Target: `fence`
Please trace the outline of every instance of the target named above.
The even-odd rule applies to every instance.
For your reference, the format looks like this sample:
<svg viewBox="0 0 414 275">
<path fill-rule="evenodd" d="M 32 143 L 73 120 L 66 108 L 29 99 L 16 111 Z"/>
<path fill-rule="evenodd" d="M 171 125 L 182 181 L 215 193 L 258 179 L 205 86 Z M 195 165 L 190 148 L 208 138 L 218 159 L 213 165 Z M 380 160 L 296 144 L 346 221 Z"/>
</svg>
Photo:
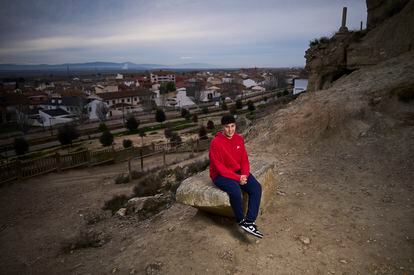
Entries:
<svg viewBox="0 0 414 275">
<path fill-rule="evenodd" d="M 111 147 L 95 151 L 84 150 L 66 154 L 62 154 L 56 153 L 28 160 L 18 160 L 0 165 L 0 184 L 15 180 L 20 180 L 44 174 L 55 171 L 58 172 L 65 170 L 83 166 L 89 167 L 112 162 L 119 162 L 128 160 L 130 165 L 130 161 L 134 159 L 141 159 L 141 169 L 143 169 L 144 159 L 156 155 L 163 155 L 165 166 L 165 155 L 172 153 L 197 152 L 207 150 L 210 140 L 190 140 L 179 144 L 171 143 L 153 144 L 141 147 L 134 147 L 117 150 Z"/>
</svg>

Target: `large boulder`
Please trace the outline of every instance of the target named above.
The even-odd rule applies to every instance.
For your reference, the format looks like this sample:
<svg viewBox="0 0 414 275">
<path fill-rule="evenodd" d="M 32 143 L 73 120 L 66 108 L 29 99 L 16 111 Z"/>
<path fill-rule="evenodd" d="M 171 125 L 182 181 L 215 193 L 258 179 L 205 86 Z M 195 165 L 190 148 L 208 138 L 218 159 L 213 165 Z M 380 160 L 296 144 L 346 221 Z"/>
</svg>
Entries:
<svg viewBox="0 0 414 275">
<path fill-rule="evenodd" d="M 213 184 L 209 176 L 209 172 L 208 169 L 200 173 L 184 180 L 176 191 L 176 200 L 181 203 L 186 204 L 211 213 L 232 217 L 234 216 L 230 204 L 228 196 L 224 191 L 222 191 Z M 250 161 L 251 168 L 251 172 L 262 185 L 262 191 L 261 212 L 263 212 L 268 201 L 274 196 L 276 187 L 273 171 L 274 165 L 258 159 L 254 159 Z M 247 194 L 244 193 L 245 211 L 247 207 Z"/>
</svg>

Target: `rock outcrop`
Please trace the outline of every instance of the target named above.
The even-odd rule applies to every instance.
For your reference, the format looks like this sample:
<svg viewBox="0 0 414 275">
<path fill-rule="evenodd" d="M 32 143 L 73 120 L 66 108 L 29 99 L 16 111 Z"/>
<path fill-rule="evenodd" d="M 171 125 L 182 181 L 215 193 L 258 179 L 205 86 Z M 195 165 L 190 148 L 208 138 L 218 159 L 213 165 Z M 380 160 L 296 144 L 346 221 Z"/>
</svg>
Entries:
<svg viewBox="0 0 414 275">
<path fill-rule="evenodd" d="M 333 37 L 324 39 L 316 40 L 306 52 L 305 56 L 306 60 L 306 68 L 309 73 L 309 78 L 308 91 L 315 91 L 331 87 L 332 83 L 342 76 L 350 73 L 355 70 L 368 66 L 374 65 L 412 50 L 414 46 L 414 1 L 398 0 L 400 1 L 373 1 L 367 0 L 368 14 L 368 29 L 364 30 L 347 32 L 339 31 Z"/>
<path fill-rule="evenodd" d="M 209 177 L 209 170 L 202 171 L 203 172 L 184 180 L 177 190 L 176 196 L 176 200 L 181 203 L 189 205 L 205 211 L 224 216 L 233 217 L 233 213 L 229 201 L 228 195 L 215 186 Z M 266 204 L 275 194 L 276 183 L 273 174 L 273 165 L 258 159 L 251 159 L 251 173 L 258 179 L 262 186 L 262 192 L 261 213 L 265 208 Z M 247 194 L 245 194 L 244 200 L 246 209 L 247 206 Z"/>
</svg>

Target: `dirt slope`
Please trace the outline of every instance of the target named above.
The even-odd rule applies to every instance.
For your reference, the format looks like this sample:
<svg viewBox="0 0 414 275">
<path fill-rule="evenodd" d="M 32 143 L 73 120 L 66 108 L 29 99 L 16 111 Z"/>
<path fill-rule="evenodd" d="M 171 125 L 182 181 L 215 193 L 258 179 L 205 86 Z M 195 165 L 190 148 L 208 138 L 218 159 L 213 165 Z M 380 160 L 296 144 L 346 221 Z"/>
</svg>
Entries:
<svg viewBox="0 0 414 275">
<path fill-rule="evenodd" d="M 247 137 L 250 156 L 258 155 L 276 164 L 275 173 L 279 192 L 257 222 L 266 237 L 260 241 L 242 233 L 230 220 L 205 214 L 187 206 L 176 204 L 151 219 L 143 221 L 106 216 L 95 224 L 87 225 L 82 217 L 90 211 L 98 211 L 104 200 L 117 192 L 129 192 L 130 185 L 116 186 L 105 182 L 109 172 L 122 170 L 126 167 L 98 167 L 86 172 L 75 171 L 60 175 L 49 175 L 3 188 L 0 193 L 2 229 L 0 233 L 0 274 L 99 274 L 106 273 L 129 274 L 370 274 L 414 274 L 414 192 L 413 188 L 414 170 L 414 102 L 399 102 L 397 94 L 414 85 L 414 55 L 408 54 L 382 64 L 355 72 L 337 82 L 331 89 L 301 96 L 285 108 L 255 122 Z M 67 236 L 74 235 L 82 228 L 97 230 L 111 238 L 103 247 L 74 250 L 67 255 L 62 252 L 61 247 Z"/>
</svg>

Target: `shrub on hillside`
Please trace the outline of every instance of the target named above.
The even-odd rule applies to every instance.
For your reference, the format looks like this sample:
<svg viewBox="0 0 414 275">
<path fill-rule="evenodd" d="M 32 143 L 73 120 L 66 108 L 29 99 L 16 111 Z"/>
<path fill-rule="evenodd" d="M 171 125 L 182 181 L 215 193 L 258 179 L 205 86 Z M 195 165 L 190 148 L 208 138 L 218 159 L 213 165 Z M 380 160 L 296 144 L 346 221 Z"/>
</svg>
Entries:
<svg viewBox="0 0 414 275">
<path fill-rule="evenodd" d="M 182 167 L 178 166 L 174 169 L 175 180 L 178 182 L 180 182 L 184 180 L 186 175 L 185 174 L 184 169 Z"/>
<path fill-rule="evenodd" d="M 123 207 L 129 199 L 130 198 L 124 195 L 114 195 L 113 198 L 105 202 L 103 209 L 104 210 L 109 210 L 113 213 L 112 214 L 116 213 L 119 209 Z"/>
<path fill-rule="evenodd" d="M 209 110 L 207 106 L 206 106 L 202 108 L 202 112 L 205 114 L 208 114 L 209 112 Z"/>
<path fill-rule="evenodd" d="M 104 146 L 108 146 L 112 145 L 114 139 L 112 133 L 109 131 L 104 131 L 99 139 L 100 143 Z"/>
<path fill-rule="evenodd" d="M 222 110 L 227 110 L 228 108 L 228 107 L 226 103 L 227 102 L 223 102 L 221 106 Z"/>
<path fill-rule="evenodd" d="M 205 170 L 209 165 L 210 162 L 209 159 L 203 159 L 205 160 L 200 160 L 190 164 L 189 166 L 188 164 L 188 173 L 192 175 Z"/>
<path fill-rule="evenodd" d="M 124 184 L 129 182 L 129 177 L 128 175 L 120 174 L 115 178 L 114 183 L 117 184 Z"/>
<path fill-rule="evenodd" d="M 149 174 L 149 175 L 142 179 L 133 189 L 134 197 L 138 197 L 153 196 L 157 194 L 159 189 L 161 188 L 162 183 L 162 179 L 156 174 Z"/>
<path fill-rule="evenodd" d="M 29 145 L 25 138 L 21 137 L 19 137 L 14 139 L 14 144 L 13 144 L 16 155 L 22 155 L 28 152 L 29 148 Z"/>
</svg>

